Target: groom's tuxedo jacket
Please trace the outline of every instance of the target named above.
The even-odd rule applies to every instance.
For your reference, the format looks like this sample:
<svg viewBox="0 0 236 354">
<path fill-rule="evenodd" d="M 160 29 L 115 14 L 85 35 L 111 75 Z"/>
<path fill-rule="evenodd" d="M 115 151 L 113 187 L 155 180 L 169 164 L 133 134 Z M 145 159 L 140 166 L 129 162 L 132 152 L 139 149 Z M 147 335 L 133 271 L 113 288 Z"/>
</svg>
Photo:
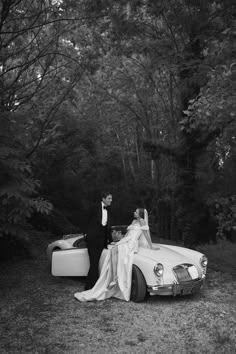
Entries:
<svg viewBox="0 0 236 354">
<path fill-rule="evenodd" d="M 104 241 L 106 247 L 108 243 L 112 242 L 111 229 L 111 214 L 109 208 L 109 206 L 107 210 L 107 224 L 105 228 L 102 225 L 102 203 L 100 202 L 90 209 L 89 214 L 88 212 L 87 228 L 86 233 L 87 231 L 87 238 L 88 242 L 92 242 L 93 240 L 96 244 L 97 239 L 105 238 Z"/>
</svg>

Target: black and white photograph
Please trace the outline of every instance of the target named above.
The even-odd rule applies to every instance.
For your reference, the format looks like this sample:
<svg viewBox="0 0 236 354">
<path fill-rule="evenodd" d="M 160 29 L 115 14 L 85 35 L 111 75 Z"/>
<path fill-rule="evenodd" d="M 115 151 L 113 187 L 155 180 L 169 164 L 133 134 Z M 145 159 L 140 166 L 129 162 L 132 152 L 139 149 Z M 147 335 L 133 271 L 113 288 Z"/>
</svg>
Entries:
<svg viewBox="0 0 236 354">
<path fill-rule="evenodd" d="M 0 354 L 236 354 L 236 0 L 0 0 Z"/>
</svg>

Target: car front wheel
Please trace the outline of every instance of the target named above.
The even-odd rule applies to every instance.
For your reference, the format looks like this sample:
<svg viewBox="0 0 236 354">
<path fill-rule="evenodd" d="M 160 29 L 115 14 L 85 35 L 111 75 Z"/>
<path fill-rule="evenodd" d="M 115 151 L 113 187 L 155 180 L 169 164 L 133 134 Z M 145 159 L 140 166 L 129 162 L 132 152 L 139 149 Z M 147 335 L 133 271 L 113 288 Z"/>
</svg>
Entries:
<svg viewBox="0 0 236 354">
<path fill-rule="evenodd" d="M 131 294 L 131 300 L 135 302 L 140 302 L 144 300 L 146 295 L 146 282 L 144 277 L 142 273 L 138 267 L 134 265 L 133 266 L 132 271 L 132 275 Z"/>
</svg>

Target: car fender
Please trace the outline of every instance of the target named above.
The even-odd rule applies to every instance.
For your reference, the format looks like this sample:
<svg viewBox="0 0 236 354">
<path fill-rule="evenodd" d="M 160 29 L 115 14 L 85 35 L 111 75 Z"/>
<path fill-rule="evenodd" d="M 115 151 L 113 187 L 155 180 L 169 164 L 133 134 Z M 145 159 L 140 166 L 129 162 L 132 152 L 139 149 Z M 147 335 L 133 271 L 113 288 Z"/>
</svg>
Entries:
<svg viewBox="0 0 236 354">
<path fill-rule="evenodd" d="M 155 261 L 149 258 L 143 256 L 137 253 L 135 253 L 134 256 L 133 264 L 137 266 L 139 268 L 143 275 L 145 279 L 147 285 L 161 284 L 159 279 L 155 274 L 153 270 L 156 263 Z"/>
<path fill-rule="evenodd" d="M 53 242 L 48 245 L 47 250 L 47 256 L 50 261 L 51 259 L 53 250 L 57 248 L 64 250 L 66 249 L 70 249 L 72 247 L 70 243 L 66 240 L 61 239 L 63 240 L 58 240 Z"/>
</svg>

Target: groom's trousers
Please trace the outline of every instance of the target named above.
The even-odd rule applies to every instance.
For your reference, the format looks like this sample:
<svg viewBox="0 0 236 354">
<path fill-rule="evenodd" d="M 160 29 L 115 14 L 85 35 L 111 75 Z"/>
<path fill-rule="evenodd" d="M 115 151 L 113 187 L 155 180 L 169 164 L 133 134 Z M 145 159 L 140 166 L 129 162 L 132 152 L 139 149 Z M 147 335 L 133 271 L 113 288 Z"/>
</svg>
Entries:
<svg viewBox="0 0 236 354">
<path fill-rule="evenodd" d="M 103 250 L 103 249 L 107 247 L 107 228 L 102 226 L 100 232 L 96 235 L 97 237 L 96 238 L 92 238 L 88 237 L 87 241 L 87 245 L 90 263 L 90 266 L 89 271 L 87 276 L 85 290 L 91 289 L 95 284 L 99 276 L 99 262 L 101 254 Z"/>
</svg>

